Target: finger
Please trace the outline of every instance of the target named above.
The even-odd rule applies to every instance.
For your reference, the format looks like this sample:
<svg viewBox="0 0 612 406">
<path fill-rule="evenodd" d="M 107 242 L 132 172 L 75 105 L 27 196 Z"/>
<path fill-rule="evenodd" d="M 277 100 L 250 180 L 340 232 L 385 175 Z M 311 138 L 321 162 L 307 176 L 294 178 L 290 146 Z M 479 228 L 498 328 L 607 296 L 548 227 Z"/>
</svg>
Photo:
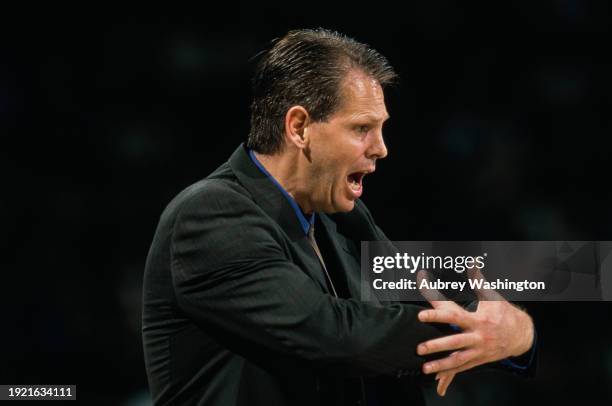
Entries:
<svg viewBox="0 0 612 406">
<path fill-rule="evenodd" d="M 445 371 L 445 373 L 449 373 L 451 372 L 455 374 L 471 369 L 485 363 L 479 360 L 474 360 L 472 361 L 467 363 L 458 368 L 455 369 L 451 371 Z"/>
<path fill-rule="evenodd" d="M 456 369 L 475 360 L 480 353 L 478 350 L 472 349 L 467 349 L 465 350 L 457 351 L 444 358 L 427 362 L 428 363 L 423 364 L 422 370 L 424 374 L 428 374 Z"/>
<path fill-rule="evenodd" d="M 440 379 L 438 380 L 437 389 L 437 393 L 441 396 L 445 396 L 446 392 L 452 381 L 454 379 L 455 373 L 451 372 L 442 372 L 444 373 L 439 373 Z"/>
<path fill-rule="evenodd" d="M 438 379 L 440 379 L 446 374 L 451 374 L 455 375 L 461 372 L 463 372 L 476 367 L 486 362 L 484 362 L 479 359 L 477 359 L 463 365 L 460 367 L 450 370 L 442 371 L 437 373 Z"/>
<path fill-rule="evenodd" d="M 421 322 L 425 322 L 432 323 L 430 322 L 453 324 L 465 329 L 471 326 L 471 320 L 473 316 L 455 303 L 453 302 L 443 302 L 441 303 L 431 303 L 436 307 L 433 309 L 429 309 L 423 310 L 418 313 L 418 317 Z"/>
<path fill-rule="evenodd" d="M 417 285 L 421 294 L 429 303 L 443 301 L 449 301 L 446 297 L 436 289 L 431 289 L 421 288 L 423 280 L 429 281 L 429 277 L 428 273 L 424 270 L 417 271 L 416 277 L 417 281 Z"/>
<path fill-rule="evenodd" d="M 462 333 L 458 334 L 455 334 L 427 341 L 422 343 L 417 346 L 417 355 L 424 355 L 444 351 L 455 350 L 475 345 L 479 342 L 479 336 L 473 333 Z"/>
<path fill-rule="evenodd" d="M 484 276 L 480 270 L 476 267 L 471 267 L 467 269 L 467 274 L 470 279 L 485 279 Z"/>
<path fill-rule="evenodd" d="M 453 306 L 449 304 L 451 303 L 458 307 L 454 302 L 450 301 L 441 293 L 437 289 L 433 289 L 421 288 L 423 280 L 429 281 L 429 274 L 424 270 L 418 271 L 416 276 L 419 289 L 419 291 L 424 298 L 435 308 L 439 308 L 447 306 Z"/>
<path fill-rule="evenodd" d="M 441 379 L 438 384 L 438 394 L 443 397 L 446 393 L 447 389 L 452 381 L 455 374 L 451 374 L 453 375 L 446 376 Z"/>
</svg>

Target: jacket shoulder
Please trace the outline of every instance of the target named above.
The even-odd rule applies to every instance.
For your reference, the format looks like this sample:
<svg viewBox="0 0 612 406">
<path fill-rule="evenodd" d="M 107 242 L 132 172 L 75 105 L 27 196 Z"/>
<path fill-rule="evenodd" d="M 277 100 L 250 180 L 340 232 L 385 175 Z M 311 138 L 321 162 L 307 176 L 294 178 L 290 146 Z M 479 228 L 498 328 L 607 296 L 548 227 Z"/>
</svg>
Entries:
<svg viewBox="0 0 612 406">
<path fill-rule="evenodd" d="M 247 204 L 254 201 L 248 190 L 241 185 L 227 163 L 221 166 L 210 175 L 205 178 L 200 180 L 185 188 L 174 197 L 166 207 L 162 213 L 160 221 L 164 222 L 169 220 L 173 221 L 180 212 L 186 208 L 195 206 L 199 206 L 203 208 L 208 205 L 221 205 L 231 203 Z"/>
</svg>

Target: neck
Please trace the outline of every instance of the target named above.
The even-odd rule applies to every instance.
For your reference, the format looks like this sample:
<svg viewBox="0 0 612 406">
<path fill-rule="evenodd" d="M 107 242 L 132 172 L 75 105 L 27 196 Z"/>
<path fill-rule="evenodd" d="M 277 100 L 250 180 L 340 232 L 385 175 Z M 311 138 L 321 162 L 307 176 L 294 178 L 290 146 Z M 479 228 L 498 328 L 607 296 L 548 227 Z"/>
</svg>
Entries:
<svg viewBox="0 0 612 406">
<path fill-rule="evenodd" d="M 302 155 L 301 149 L 287 147 L 282 152 L 272 155 L 266 155 L 254 152 L 257 159 L 262 165 L 297 203 L 305 214 L 311 214 L 313 210 L 308 198 L 308 194 L 305 189 L 306 183 L 303 175 L 306 161 Z"/>
</svg>

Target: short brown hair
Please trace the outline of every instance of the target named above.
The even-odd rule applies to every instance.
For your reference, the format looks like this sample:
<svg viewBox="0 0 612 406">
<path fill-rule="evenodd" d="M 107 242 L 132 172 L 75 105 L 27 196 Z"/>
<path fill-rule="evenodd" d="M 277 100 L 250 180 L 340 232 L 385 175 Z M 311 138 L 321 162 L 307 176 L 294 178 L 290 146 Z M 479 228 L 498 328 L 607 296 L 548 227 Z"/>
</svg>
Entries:
<svg viewBox="0 0 612 406">
<path fill-rule="evenodd" d="M 273 154 L 280 151 L 283 145 L 284 117 L 289 108 L 296 105 L 303 106 L 315 122 L 326 121 L 340 106 L 341 98 L 340 85 L 350 69 L 359 69 L 379 82 L 383 88 L 397 79 L 397 75 L 384 56 L 368 46 L 337 32 L 320 28 L 316 29 L 292 30 L 282 38 L 273 42 L 273 46 L 264 54 L 258 64 L 253 80 L 253 101 L 251 105 L 251 127 L 247 143 L 248 147 L 262 154 Z"/>
</svg>

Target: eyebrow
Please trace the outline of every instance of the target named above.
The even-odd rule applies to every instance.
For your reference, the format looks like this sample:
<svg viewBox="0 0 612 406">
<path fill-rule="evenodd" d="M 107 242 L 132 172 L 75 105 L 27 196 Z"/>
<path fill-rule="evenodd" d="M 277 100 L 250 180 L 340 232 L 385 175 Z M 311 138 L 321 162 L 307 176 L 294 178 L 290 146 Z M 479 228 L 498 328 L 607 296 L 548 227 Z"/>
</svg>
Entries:
<svg viewBox="0 0 612 406">
<path fill-rule="evenodd" d="M 366 119 L 369 121 L 373 121 L 377 122 L 381 121 L 383 122 L 387 121 L 390 117 L 391 116 L 387 113 L 382 119 L 378 116 L 367 113 L 365 114 L 356 114 L 352 117 L 355 119 Z"/>
</svg>

